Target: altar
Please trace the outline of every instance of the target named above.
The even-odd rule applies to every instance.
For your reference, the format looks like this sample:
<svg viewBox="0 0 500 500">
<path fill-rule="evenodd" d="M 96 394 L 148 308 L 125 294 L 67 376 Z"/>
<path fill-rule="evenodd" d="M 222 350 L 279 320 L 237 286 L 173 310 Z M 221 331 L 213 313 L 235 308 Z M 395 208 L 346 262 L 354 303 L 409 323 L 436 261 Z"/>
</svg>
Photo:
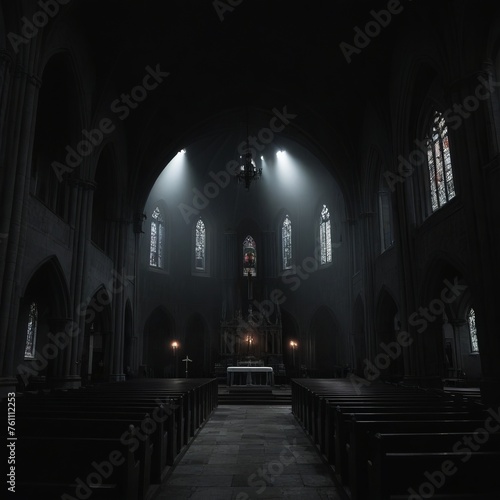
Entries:
<svg viewBox="0 0 500 500">
<path fill-rule="evenodd" d="M 236 389 L 250 389 L 267 390 L 271 391 L 274 384 L 274 373 L 272 367 L 258 366 L 231 366 L 227 368 L 227 385 L 229 391 Z"/>
</svg>

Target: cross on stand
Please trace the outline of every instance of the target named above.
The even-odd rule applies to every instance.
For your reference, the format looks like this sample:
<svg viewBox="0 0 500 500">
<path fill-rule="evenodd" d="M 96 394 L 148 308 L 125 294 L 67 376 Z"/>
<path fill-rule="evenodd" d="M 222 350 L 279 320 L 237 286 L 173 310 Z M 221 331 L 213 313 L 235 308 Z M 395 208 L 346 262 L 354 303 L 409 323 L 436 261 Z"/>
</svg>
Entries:
<svg viewBox="0 0 500 500">
<path fill-rule="evenodd" d="M 182 360 L 182 361 L 186 363 L 186 371 L 185 369 L 186 378 L 188 378 L 188 362 L 192 362 L 194 360 L 189 359 L 188 355 L 186 355 L 186 358 Z"/>
</svg>

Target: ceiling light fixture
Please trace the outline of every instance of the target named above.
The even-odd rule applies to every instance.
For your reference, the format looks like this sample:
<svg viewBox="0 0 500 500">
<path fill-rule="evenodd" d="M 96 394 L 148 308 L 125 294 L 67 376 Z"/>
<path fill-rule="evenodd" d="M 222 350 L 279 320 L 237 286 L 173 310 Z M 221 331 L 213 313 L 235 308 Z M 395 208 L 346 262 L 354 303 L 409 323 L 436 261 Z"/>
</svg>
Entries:
<svg viewBox="0 0 500 500">
<path fill-rule="evenodd" d="M 244 154 L 240 157 L 243 161 L 239 172 L 236 177 L 237 177 L 238 182 L 244 182 L 246 190 L 249 190 L 252 181 L 260 179 L 262 172 L 262 168 L 257 168 L 252 156 L 251 150 L 249 146 L 248 116 L 248 107 L 247 109 L 247 148 Z"/>
</svg>

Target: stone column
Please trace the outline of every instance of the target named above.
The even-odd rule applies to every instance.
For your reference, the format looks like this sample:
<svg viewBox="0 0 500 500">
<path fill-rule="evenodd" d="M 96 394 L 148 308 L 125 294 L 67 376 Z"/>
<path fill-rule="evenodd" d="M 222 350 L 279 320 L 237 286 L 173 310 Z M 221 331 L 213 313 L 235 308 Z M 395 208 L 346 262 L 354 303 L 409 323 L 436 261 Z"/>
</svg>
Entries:
<svg viewBox="0 0 500 500">
<path fill-rule="evenodd" d="M 2 212 L 0 216 L 2 233 L 8 237 L 2 239 L 1 245 L 5 244 L 1 263 L 3 274 L 0 308 L 0 385 L 0 392 L 5 387 L 11 387 L 14 382 L 14 350 L 17 328 L 17 321 L 19 306 L 19 289 L 26 235 L 27 198 L 29 194 L 29 188 L 32 148 L 36 118 L 37 98 L 41 82 L 18 63 L 14 68 L 14 72 L 12 76 L 3 61 L 3 70 L 7 80 L 12 79 L 10 91 L 3 83 L 3 91 L 9 93 L 8 105 L 5 111 L 5 123 L 10 123 L 1 138 L 5 146 L 2 158 L 9 172 L 5 179 L 7 181 L 3 187 Z M 4 103 L 5 93 L 1 98 Z M 29 46 L 26 50 L 31 51 Z"/>
</svg>

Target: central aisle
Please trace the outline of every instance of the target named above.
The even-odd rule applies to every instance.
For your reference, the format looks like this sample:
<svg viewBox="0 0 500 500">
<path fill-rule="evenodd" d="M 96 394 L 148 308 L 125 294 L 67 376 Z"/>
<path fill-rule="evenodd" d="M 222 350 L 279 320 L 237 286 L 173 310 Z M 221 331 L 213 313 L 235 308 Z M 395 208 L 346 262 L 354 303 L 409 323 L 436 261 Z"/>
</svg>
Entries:
<svg viewBox="0 0 500 500">
<path fill-rule="evenodd" d="M 330 469 L 322 460 L 287 406 L 236 406 L 222 405 L 217 408 L 159 491 L 154 500 L 209 500 L 288 499 L 315 500 L 341 500 L 333 481 Z"/>
</svg>

